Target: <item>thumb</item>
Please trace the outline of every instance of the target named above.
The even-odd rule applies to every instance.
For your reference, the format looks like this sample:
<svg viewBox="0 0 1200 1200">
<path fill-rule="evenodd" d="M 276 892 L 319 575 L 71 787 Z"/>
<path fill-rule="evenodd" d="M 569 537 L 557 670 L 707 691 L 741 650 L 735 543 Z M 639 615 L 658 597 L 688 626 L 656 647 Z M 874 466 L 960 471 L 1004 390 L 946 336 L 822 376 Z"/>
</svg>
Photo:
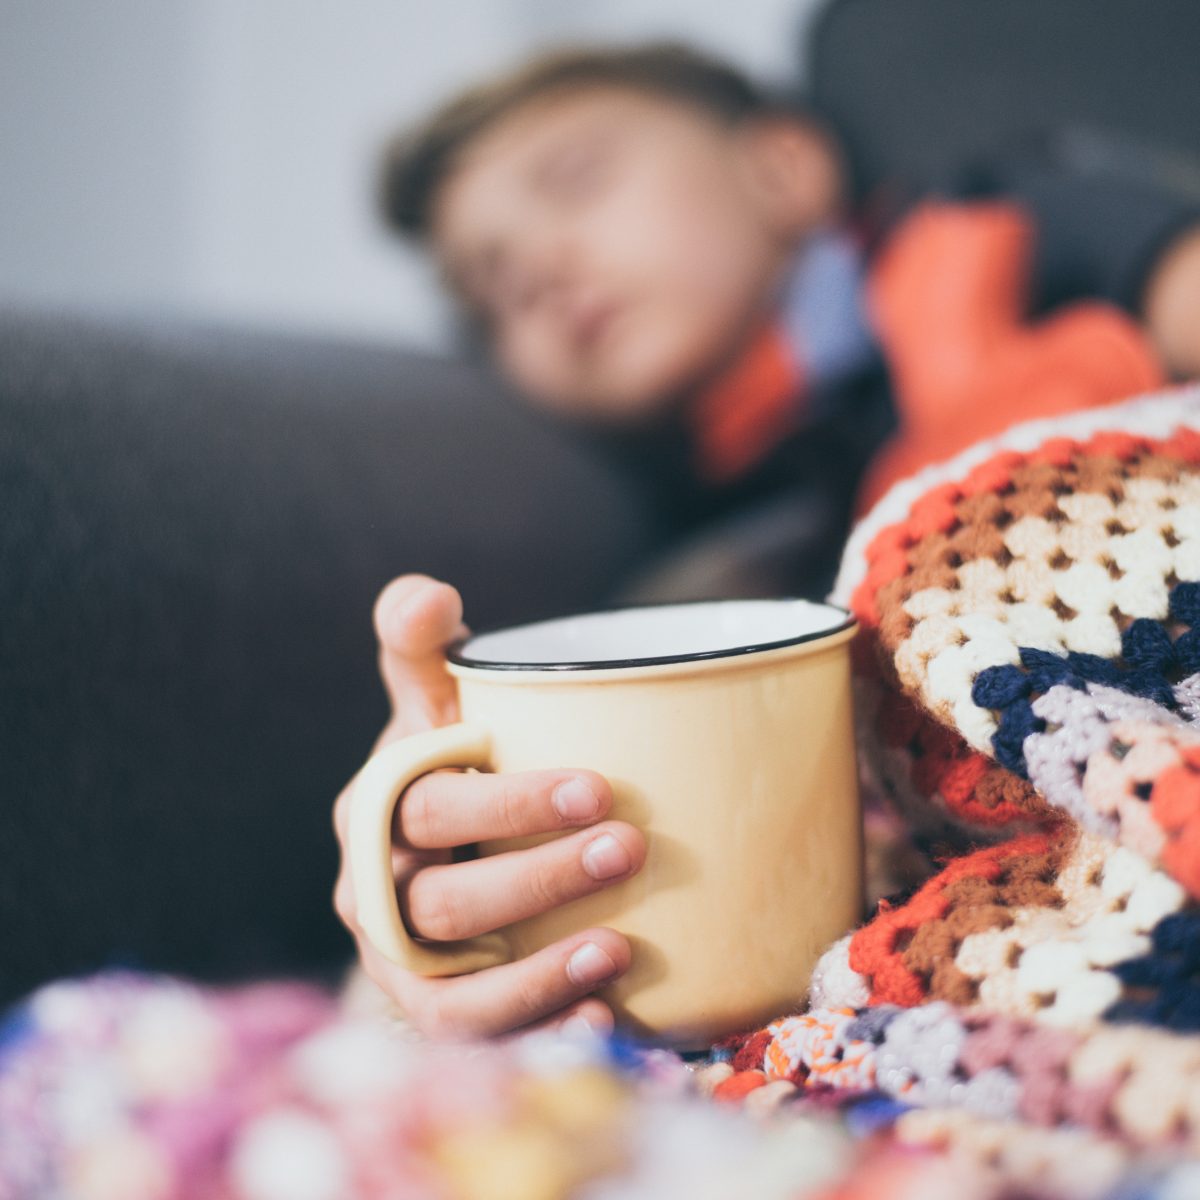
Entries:
<svg viewBox="0 0 1200 1200">
<path fill-rule="evenodd" d="M 407 734 L 453 722 L 459 718 L 456 683 L 446 668 L 445 647 L 468 632 L 462 622 L 462 599 L 455 588 L 424 575 L 405 575 L 391 582 L 380 595 L 374 608 L 374 623 L 378 639 L 380 672 L 392 706 L 392 719 L 389 732 Z"/>
</svg>

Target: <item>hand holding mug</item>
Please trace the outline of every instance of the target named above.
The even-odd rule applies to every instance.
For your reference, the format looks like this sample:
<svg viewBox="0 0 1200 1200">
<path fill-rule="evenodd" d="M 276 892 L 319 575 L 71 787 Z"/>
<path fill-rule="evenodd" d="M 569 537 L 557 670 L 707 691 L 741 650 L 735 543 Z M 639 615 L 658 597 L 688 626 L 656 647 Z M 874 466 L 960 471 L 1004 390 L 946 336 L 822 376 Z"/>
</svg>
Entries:
<svg viewBox="0 0 1200 1200">
<path fill-rule="evenodd" d="M 643 864 L 646 844 L 640 832 L 628 823 L 606 820 L 613 796 L 607 781 L 594 771 L 542 769 L 510 774 L 435 773 L 424 775 L 407 788 L 392 823 L 390 856 L 400 911 L 409 932 L 429 945 L 478 936 L 630 878 Z M 576 1017 L 601 1030 L 612 1026 L 608 1005 L 589 994 L 627 969 L 632 955 L 627 938 L 609 928 L 582 928 L 524 957 L 453 977 L 426 976 L 406 969 L 381 954 L 360 929 L 355 884 L 346 849 L 352 781 L 337 799 L 334 817 L 343 856 L 334 905 L 356 941 L 363 968 L 424 1033 L 443 1038 L 488 1037 L 541 1023 L 558 1024 Z M 375 613 L 381 673 L 392 704 L 392 717 L 376 745 L 376 753 L 416 734 L 453 723 L 459 716 L 456 683 L 446 669 L 444 646 L 464 634 L 461 600 L 453 588 L 420 575 L 395 580 L 380 596 Z M 475 842 L 549 833 L 566 834 L 547 843 L 475 861 L 453 862 L 455 848 Z"/>
</svg>

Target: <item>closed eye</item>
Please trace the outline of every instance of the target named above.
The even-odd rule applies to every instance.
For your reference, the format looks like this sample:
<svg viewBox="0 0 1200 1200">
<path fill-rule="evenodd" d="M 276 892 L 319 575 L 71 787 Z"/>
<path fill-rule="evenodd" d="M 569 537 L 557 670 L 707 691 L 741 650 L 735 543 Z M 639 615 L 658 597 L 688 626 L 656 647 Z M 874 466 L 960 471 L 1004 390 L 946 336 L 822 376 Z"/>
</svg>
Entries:
<svg viewBox="0 0 1200 1200">
<path fill-rule="evenodd" d="M 477 327 L 493 333 L 502 322 L 529 310 L 539 297 L 539 291 L 536 278 L 529 271 L 520 269 L 505 255 L 500 255 L 488 264 L 487 268 L 474 274 L 468 287 L 460 288 L 458 294 L 464 302 L 470 318 Z"/>
<path fill-rule="evenodd" d="M 515 309 L 525 303 L 529 289 L 528 274 L 518 270 L 509 253 L 503 246 L 492 244 L 476 254 L 456 270 L 447 270 L 445 277 L 450 287 L 465 303 L 468 309 L 478 316 L 490 319 L 500 312 Z"/>
</svg>

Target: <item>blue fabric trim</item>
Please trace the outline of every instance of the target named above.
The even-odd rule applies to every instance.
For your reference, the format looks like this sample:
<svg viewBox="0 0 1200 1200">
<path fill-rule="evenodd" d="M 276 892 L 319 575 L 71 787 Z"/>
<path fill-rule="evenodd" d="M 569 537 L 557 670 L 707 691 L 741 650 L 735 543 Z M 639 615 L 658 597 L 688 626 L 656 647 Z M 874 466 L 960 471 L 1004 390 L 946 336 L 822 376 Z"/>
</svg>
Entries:
<svg viewBox="0 0 1200 1200">
<path fill-rule="evenodd" d="M 812 235 L 798 254 L 782 297 L 780 319 L 786 335 L 802 363 L 807 384 L 814 392 L 874 365 L 880 353 L 868 319 L 864 303 L 865 269 L 862 253 L 848 233 L 829 229 Z"/>
</svg>

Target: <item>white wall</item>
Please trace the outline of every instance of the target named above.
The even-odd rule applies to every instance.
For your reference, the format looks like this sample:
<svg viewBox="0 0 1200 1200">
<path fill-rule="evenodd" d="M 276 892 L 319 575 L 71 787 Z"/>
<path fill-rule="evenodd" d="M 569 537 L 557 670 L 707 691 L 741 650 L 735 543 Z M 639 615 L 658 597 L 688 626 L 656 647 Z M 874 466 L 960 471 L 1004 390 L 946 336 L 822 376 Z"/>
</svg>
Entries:
<svg viewBox="0 0 1200 1200">
<path fill-rule="evenodd" d="M 181 312 L 259 325 L 438 345 L 446 338 L 447 310 L 420 255 L 385 235 L 373 209 L 374 154 L 386 133 L 414 118 L 448 91 L 545 43 L 582 38 L 625 40 L 664 35 L 688 37 L 773 78 L 794 74 L 800 23 L 810 17 L 819 0 L 739 0 L 738 4 L 675 0 L 341 0 L 0 0 L 0 302 L 32 301 Z"/>
<path fill-rule="evenodd" d="M 0 0 L 0 298 L 75 299 L 84 304 L 118 304 L 172 295 L 186 280 L 188 249 L 194 230 L 187 208 L 188 162 L 182 139 L 190 100 L 188 14 L 181 0 L 105 0 L 100 4 L 81 0 Z"/>
</svg>

